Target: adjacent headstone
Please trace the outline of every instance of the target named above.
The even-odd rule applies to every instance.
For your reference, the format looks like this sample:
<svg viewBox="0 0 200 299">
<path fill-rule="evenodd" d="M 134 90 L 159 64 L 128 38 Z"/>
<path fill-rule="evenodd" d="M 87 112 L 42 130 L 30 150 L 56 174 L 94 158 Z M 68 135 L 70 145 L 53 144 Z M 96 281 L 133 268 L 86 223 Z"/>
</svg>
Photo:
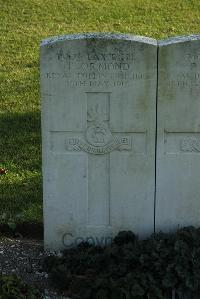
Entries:
<svg viewBox="0 0 200 299">
<path fill-rule="evenodd" d="M 132 230 L 144 237 L 154 230 L 155 153 L 156 101 L 157 66 L 157 42 L 152 39 L 123 35 L 101 34 L 87 34 L 83 35 L 72 35 L 48 39 L 42 42 L 41 49 L 41 85 L 42 107 L 44 202 L 44 219 L 45 247 L 59 248 L 74 245 L 79 241 L 90 241 L 103 244 L 120 230 Z"/>
<path fill-rule="evenodd" d="M 200 127 L 200 36 L 189 36 L 187 37 L 173 38 L 159 43 L 159 55 L 158 64 L 159 68 L 158 77 L 158 120 L 157 171 L 156 230 L 173 230 L 179 227 L 190 225 L 200 226 Z"/>
</svg>

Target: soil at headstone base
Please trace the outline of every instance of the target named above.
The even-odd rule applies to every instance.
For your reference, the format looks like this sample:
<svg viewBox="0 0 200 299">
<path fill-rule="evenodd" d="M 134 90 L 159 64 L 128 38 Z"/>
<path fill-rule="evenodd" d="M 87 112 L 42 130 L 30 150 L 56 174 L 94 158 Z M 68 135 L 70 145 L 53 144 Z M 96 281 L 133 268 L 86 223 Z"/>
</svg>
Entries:
<svg viewBox="0 0 200 299">
<path fill-rule="evenodd" d="M 49 279 L 49 275 L 43 269 L 43 262 L 46 257 L 56 252 L 44 250 L 43 245 L 43 241 L 39 240 L 30 239 L 22 238 L 21 239 L 15 238 L 2 237 L 0 240 L 0 273 L 4 275 L 15 275 L 23 280 L 25 283 L 36 286 L 41 292 L 43 299 L 65 299 L 67 298 L 59 294 L 50 286 Z"/>
</svg>

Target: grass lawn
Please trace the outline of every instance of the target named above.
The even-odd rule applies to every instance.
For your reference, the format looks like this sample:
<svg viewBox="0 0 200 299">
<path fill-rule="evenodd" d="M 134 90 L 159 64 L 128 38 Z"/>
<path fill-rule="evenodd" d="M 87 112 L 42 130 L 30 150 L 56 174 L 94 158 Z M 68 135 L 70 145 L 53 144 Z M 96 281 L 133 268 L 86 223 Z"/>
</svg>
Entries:
<svg viewBox="0 0 200 299">
<path fill-rule="evenodd" d="M 0 175 L 0 215 L 4 212 L 14 215 L 19 212 L 23 213 L 25 221 L 42 222 L 42 191 L 41 158 L 40 113 L 39 78 L 39 45 L 41 40 L 47 37 L 63 34 L 81 32 L 122 32 L 153 37 L 158 39 L 176 35 L 200 33 L 200 0 L 91 0 L 0 0 L 0 16 L 1 20 L 0 41 L 0 130 L 0 166 L 8 170 L 7 175 Z"/>
</svg>

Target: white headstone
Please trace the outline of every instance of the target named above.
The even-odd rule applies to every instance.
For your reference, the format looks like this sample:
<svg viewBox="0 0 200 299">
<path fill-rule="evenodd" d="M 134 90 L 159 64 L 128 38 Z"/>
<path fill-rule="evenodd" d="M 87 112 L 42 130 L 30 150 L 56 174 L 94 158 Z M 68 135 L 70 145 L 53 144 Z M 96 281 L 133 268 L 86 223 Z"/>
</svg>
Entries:
<svg viewBox="0 0 200 299">
<path fill-rule="evenodd" d="M 42 109 L 44 214 L 45 247 L 62 248 L 66 246 L 75 245 L 77 241 L 86 240 L 90 237 L 98 243 L 102 243 L 121 230 L 132 230 L 143 236 L 152 232 L 154 228 L 155 153 L 156 99 L 157 59 L 157 42 L 152 39 L 123 35 L 101 34 L 87 34 L 83 35 L 72 35 L 54 38 L 43 41 L 41 47 L 41 85 Z"/>
<path fill-rule="evenodd" d="M 158 102 L 158 120 L 157 173 L 157 189 L 156 212 L 156 230 L 173 230 L 180 226 L 185 226 L 189 225 L 200 226 L 200 36 L 189 36 L 187 37 L 173 38 L 159 43 Z"/>
</svg>

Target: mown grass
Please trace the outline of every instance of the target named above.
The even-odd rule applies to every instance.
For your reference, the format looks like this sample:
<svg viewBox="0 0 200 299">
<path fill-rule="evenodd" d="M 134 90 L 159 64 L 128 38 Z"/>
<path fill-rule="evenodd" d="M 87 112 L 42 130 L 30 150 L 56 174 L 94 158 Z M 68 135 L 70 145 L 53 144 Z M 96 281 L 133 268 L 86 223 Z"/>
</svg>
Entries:
<svg viewBox="0 0 200 299">
<path fill-rule="evenodd" d="M 1 94 L 0 107 L 0 166 L 8 170 L 7 174 L 0 177 L 0 215 L 4 212 L 15 214 L 23 211 L 26 221 L 42 221 L 42 191 L 41 158 L 40 113 L 39 80 L 39 42 L 46 37 L 63 34 L 81 32 L 121 32 L 147 36 L 157 38 L 164 38 L 170 36 L 195 33 L 200 32 L 200 1 L 194 0 L 86 0 L 0 0 L 0 15 L 1 19 L 0 32 L 0 90 Z"/>
</svg>

